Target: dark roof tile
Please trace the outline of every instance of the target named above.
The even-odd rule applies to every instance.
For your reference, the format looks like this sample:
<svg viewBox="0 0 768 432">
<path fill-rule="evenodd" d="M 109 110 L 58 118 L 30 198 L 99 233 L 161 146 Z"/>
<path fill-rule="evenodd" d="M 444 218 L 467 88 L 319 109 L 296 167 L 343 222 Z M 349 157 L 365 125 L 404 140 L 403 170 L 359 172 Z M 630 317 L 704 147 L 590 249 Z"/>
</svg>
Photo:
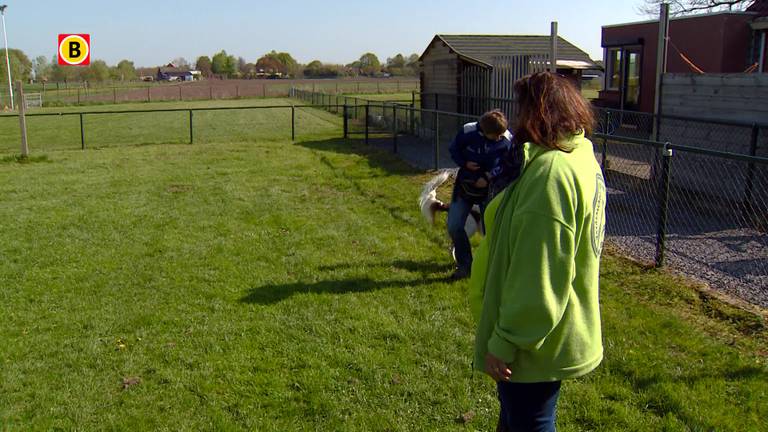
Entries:
<svg viewBox="0 0 768 432">
<path fill-rule="evenodd" d="M 460 55 L 491 65 L 493 57 L 514 55 L 543 54 L 549 53 L 550 45 L 550 36 L 526 35 L 447 35 L 441 34 L 436 36 L 441 39 Z M 588 54 L 558 35 L 558 60 L 577 60 L 593 63 Z"/>
</svg>

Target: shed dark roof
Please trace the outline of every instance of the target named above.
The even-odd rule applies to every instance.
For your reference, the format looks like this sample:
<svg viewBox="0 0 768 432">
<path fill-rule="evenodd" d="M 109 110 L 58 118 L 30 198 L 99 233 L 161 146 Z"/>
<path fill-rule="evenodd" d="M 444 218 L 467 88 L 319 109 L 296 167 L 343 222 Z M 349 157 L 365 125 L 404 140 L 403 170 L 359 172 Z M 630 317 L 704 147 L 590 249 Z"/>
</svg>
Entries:
<svg viewBox="0 0 768 432">
<path fill-rule="evenodd" d="M 746 11 L 758 13 L 759 15 L 764 16 L 768 15 L 768 0 L 756 0 Z"/>
<path fill-rule="evenodd" d="M 434 37 L 441 40 L 460 56 L 469 60 L 492 66 L 492 58 L 496 56 L 539 54 L 549 53 L 550 47 L 550 36 L 530 35 L 440 35 Z M 558 59 L 582 61 L 593 63 L 588 54 L 558 35 Z"/>
</svg>

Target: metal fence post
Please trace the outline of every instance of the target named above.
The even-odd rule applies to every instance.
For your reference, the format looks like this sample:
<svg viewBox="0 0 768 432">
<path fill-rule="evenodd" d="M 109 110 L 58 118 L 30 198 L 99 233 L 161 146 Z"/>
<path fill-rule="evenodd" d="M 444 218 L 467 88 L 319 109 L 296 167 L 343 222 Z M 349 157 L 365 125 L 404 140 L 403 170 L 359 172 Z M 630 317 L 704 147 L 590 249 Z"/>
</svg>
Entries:
<svg viewBox="0 0 768 432">
<path fill-rule="evenodd" d="M 79 117 L 80 125 L 81 145 L 81 150 L 85 150 L 86 146 L 85 142 L 84 127 L 84 114 L 80 112 Z"/>
<path fill-rule="evenodd" d="M 671 162 L 673 154 L 673 150 L 669 148 L 670 143 L 665 143 L 663 150 L 662 170 L 662 174 L 659 186 L 659 208 L 657 234 L 657 247 L 655 261 L 656 267 L 662 267 L 664 263 L 666 246 L 667 226 L 671 171 Z"/>
<path fill-rule="evenodd" d="M 393 116 L 392 130 L 393 136 L 393 151 L 395 154 L 398 153 L 398 132 L 397 109 L 397 103 L 393 104 L 393 108 L 392 112 Z"/>
<path fill-rule="evenodd" d="M 435 105 L 434 109 L 437 110 L 439 110 L 439 94 L 436 93 L 434 94 L 435 98 Z"/>
<path fill-rule="evenodd" d="M 607 138 L 603 138 L 602 156 L 601 163 L 601 168 L 603 175 L 604 179 L 606 176 L 607 160 L 607 150 L 608 142 Z"/>
<path fill-rule="evenodd" d="M 439 115 L 437 111 L 434 114 L 435 137 L 434 138 L 434 169 L 437 170 L 439 169 L 439 158 L 440 156 L 439 151 L 440 141 Z"/>
<path fill-rule="evenodd" d="M 179 85 L 179 100 L 181 101 L 183 100 L 182 91 L 182 87 L 183 86 Z"/>
<path fill-rule="evenodd" d="M 149 85 L 147 88 L 147 98 L 148 102 L 151 102 L 151 88 Z"/>
<path fill-rule="evenodd" d="M 28 157 L 29 152 L 26 122 L 26 104 L 23 87 L 23 82 L 19 80 L 16 84 L 18 90 L 19 100 L 18 106 L 19 110 L 20 135 L 21 139 L 21 156 L 25 158 Z"/>
<path fill-rule="evenodd" d="M 291 133 L 292 141 L 295 141 L 295 107 L 292 103 L 291 108 Z"/>
<path fill-rule="evenodd" d="M 753 220 L 751 217 L 754 211 L 753 201 L 754 173 L 755 167 L 753 162 L 749 162 L 747 168 L 745 189 L 743 207 L 744 216 L 749 220 Z M 758 144 L 758 140 L 760 129 L 755 123 L 752 126 L 750 142 L 750 156 L 756 156 Z"/>
<path fill-rule="evenodd" d="M 410 121 L 409 130 L 411 135 L 415 135 L 415 113 L 416 109 L 415 108 L 415 104 L 412 104 L 411 107 L 409 114 L 409 123 Z"/>
<path fill-rule="evenodd" d="M 365 117 L 365 122 L 364 120 L 365 126 L 365 141 L 364 139 L 365 144 L 369 144 L 369 114 L 370 104 L 366 104 L 365 107 L 365 113 L 364 111 Z"/>
<path fill-rule="evenodd" d="M 348 107 L 345 102 L 343 109 L 343 138 L 346 139 L 348 138 Z"/>
<path fill-rule="evenodd" d="M 116 94 L 117 92 L 115 87 L 113 87 L 113 103 L 117 104 L 117 94 Z"/>
<path fill-rule="evenodd" d="M 190 108 L 189 113 L 189 144 L 193 144 L 194 135 L 193 134 L 193 112 Z"/>
</svg>

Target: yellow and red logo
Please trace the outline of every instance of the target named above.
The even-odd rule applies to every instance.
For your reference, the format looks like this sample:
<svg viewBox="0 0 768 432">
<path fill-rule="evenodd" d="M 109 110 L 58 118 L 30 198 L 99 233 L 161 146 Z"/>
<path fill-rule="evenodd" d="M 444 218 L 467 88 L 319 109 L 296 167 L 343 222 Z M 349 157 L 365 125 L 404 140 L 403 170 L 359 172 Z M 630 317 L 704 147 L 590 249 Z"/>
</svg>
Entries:
<svg viewBox="0 0 768 432">
<path fill-rule="evenodd" d="M 58 64 L 64 66 L 86 66 L 90 64 L 90 34 L 58 34 Z"/>
</svg>

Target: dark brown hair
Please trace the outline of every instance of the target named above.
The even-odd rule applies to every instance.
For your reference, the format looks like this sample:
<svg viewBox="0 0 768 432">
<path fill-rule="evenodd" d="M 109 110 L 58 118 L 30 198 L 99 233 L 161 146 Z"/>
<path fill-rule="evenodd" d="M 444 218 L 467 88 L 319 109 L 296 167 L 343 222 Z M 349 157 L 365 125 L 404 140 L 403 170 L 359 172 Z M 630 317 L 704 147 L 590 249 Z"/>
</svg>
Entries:
<svg viewBox="0 0 768 432">
<path fill-rule="evenodd" d="M 504 113 L 499 110 L 493 110 L 483 114 L 479 121 L 480 129 L 485 133 L 496 135 L 500 135 L 507 131 L 508 127 L 508 121 Z"/>
<path fill-rule="evenodd" d="M 519 112 L 515 128 L 515 138 L 517 142 L 531 142 L 553 150 L 568 152 L 574 150 L 564 145 L 562 141 L 582 131 L 588 135 L 592 133 L 595 118 L 590 104 L 585 100 L 572 82 L 563 76 L 550 72 L 540 72 L 519 79 L 514 86 L 515 95 L 517 99 Z"/>
</svg>

